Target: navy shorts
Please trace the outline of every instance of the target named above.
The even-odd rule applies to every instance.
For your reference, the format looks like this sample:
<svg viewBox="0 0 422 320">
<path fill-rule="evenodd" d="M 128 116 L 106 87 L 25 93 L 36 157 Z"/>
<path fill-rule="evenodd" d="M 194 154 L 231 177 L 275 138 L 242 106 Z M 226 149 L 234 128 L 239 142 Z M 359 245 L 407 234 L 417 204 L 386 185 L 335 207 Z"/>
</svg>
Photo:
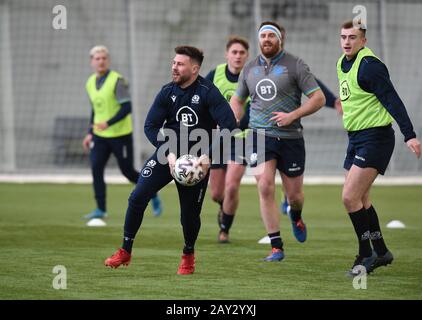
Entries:
<svg viewBox="0 0 422 320">
<path fill-rule="evenodd" d="M 249 156 L 248 160 L 251 166 L 254 167 L 264 162 L 274 159 L 277 161 L 277 169 L 289 177 L 295 177 L 300 176 L 304 173 L 305 165 L 305 144 L 303 138 L 293 139 L 287 139 L 265 136 L 265 148 L 258 148 L 257 143 L 256 134 L 254 131 L 253 139 L 247 139 L 246 155 Z"/>
<path fill-rule="evenodd" d="M 211 170 L 216 169 L 221 169 L 226 170 L 227 166 L 227 160 L 225 160 L 227 156 L 228 155 L 224 154 L 224 148 L 222 143 L 220 143 L 219 146 L 219 155 L 217 156 L 213 155 L 212 158 L 212 160 L 210 168 Z"/>
<path fill-rule="evenodd" d="M 210 169 L 222 169 L 226 170 L 227 166 L 228 160 L 230 160 L 238 164 L 245 166 L 247 166 L 248 162 L 246 156 L 246 138 L 242 137 L 236 137 L 238 138 L 232 137 L 230 143 L 230 147 L 229 151 L 228 148 L 224 149 L 223 143 L 220 143 L 219 149 L 219 156 L 213 157 Z M 244 134 L 247 135 L 247 133 Z"/>
<path fill-rule="evenodd" d="M 377 169 L 379 174 L 384 175 L 387 168 L 393 152 L 395 143 L 394 131 L 391 125 L 390 126 L 370 128 L 357 131 L 348 132 L 349 139 L 349 143 L 344 163 L 344 169 L 350 170 L 351 166 L 355 165 L 361 168 L 366 168 L 368 167 Z"/>
<path fill-rule="evenodd" d="M 236 163 L 247 167 L 248 163 L 246 155 L 246 138 L 233 138 L 232 140 L 231 147 L 231 151 L 230 160 Z"/>
</svg>

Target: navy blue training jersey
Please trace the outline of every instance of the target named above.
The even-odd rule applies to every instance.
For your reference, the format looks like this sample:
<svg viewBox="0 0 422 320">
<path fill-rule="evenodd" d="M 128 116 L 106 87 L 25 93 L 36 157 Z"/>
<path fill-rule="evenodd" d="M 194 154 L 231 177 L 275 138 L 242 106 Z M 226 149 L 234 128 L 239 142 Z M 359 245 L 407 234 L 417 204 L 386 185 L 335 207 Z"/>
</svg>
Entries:
<svg viewBox="0 0 422 320">
<path fill-rule="evenodd" d="M 149 111 L 145 122 L 144 131 L 150 142 L 157 148 L 164 142 L 156 140 L 161 128 L 170 129 L 174 130 L 179 138 L 181 129 L 185 132 L 189 133 L 195 129 L 202 128 L 208 133 L 209 147 L 212 143 L 212 129 L 215 129 L 217 124 L 221 129 L 235 130 L 236 126 L 236 119 L 228 103 L 224 98 L 216 86 L 210 81 L 200 76 L 188 87 L 183 89 L 173 82 L 164 85 L 161 90 L 157 95 Z M 195 141 L 189 141 L 189 148 L 197 142 Z"/>
</svg>

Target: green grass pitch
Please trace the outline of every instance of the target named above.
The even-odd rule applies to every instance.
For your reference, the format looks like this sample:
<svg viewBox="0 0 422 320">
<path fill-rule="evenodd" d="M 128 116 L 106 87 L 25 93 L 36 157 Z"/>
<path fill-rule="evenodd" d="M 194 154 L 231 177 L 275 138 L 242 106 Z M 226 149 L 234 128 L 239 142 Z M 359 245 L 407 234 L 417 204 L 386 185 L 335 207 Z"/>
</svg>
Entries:
<svg viewBox="0 0 422 320">
<path fill-rule="evenodd" d="M 174 184 L 167 186 L 161 193 L 165 211 L 161 217 L 153 217 L 150 206 L 145 214 L 143 224 L 135 242 L 131 266 L 114 269 L 105 268 L 102 261 L 120 246 L 127 199 L 132 185 L 108 185 L 108 212 L 107 227 L 90 229 L 80 217 L 93 209 L 92 185 L 14 184 L 0 184 L 0 299 L 240 299 L 422 299 L 422 186 L 400 187 L 374 186 L 371 196 L 379 214 L 386 242 L 395 256 L 394 264 L 379 269 L 367 278 L 367 289 L 356 290 L 345 273 L 353 261 L 357 246 L 351 223 L 341 203 L 341 186 L 306 186 L 304 216 L 308 229 L 308 240 L 303 244 L 298 243 L 293 236 L 287 216 L 281 216 L 281 232 L 285 247 L 286 259 L 280 263 L 269 263 L 258 261 L 269 253 L 269 245 L 261 245 L 256 242 L 266 234 L 261 220 L 256 186 L 241 186 L 240 207 L 231 232 L 232 244 L 217 244 L 216 206 L 207 195 L 202 212 L 202 226 L 196 246 L 196 272 L 191 276 L 176 276 L 183 243 L 177 194 Z M 52 285 L 55 274 L 52 270 L 55 265 L 64 265 L 67 271 L 67 290 L 55 290 Z M 396 219 L 403 221 L 407 229 L 385 229 L 386 222 Z"/>
</svg>

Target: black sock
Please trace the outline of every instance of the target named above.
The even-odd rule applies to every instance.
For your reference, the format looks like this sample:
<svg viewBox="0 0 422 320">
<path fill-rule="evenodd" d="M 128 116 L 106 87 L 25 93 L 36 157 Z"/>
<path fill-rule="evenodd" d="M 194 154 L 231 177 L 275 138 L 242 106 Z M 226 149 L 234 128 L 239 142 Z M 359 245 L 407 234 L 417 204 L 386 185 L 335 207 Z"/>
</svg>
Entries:
<svg viewBox="0 0 422 320">
<path fill-rule="evenodd" d="M 283 243 L 280 235 L 280 231 L 273 233 L 269 233 L 268 236 L 270 239 L 272 248 L 275 248 L 283 250 Z"/>
<path fill-rule="evenodd" d="M 105 212 L 106 212 L 106 203 L 105 199 L 97 199 L 97 208 Z"/>
<path fill-rule="evenodd" d="M 348 213 L 354 227 L 358 239 L 359 245 L 359 255 L 365 257 L 370 257 L 372 254 L 372 249 L 370 243 L 369 219 L 369 217 L 364 207 L 363 208 L 355 212 Z"/>
<path fill-rule="evenodd" d="M 124 236 L 123 241 L 122 248 L 128 252 L 129 253 L 131 253 L 134 239 L 129 237 Z"/>
<path fill-rule="evenodd" d="M 194 252 L 194 248 L 193 246 L 189 246 L 185 244 L 184 248 L 183 249 L 183 254 L 193 254 Z"/>
<path fill-rule="evenodd" d="M 370 239 L 375 251 L 379 255 L 383 256 L 388 250 L 384 241 L 381 231 L 377 214 L 374 207 L 372 206 L 366 210 L 369 217 L 369 221 Z"/>
<path fill-rule="evenodd" d="M 295 222 L 299 221 L 301 218 L 302 209 L 298 210 L 290 209 L 290 215 L 291 219 Z"/>
<path fill-rule="evenodd" d="M 222 231 L 228 233 L 229 233 L 229 231 L 233 222 L 234 216 L 235 215 L 229 215 L 223 212 L 221 221 L 220 226 L 220 231 Z"/>
</svg>

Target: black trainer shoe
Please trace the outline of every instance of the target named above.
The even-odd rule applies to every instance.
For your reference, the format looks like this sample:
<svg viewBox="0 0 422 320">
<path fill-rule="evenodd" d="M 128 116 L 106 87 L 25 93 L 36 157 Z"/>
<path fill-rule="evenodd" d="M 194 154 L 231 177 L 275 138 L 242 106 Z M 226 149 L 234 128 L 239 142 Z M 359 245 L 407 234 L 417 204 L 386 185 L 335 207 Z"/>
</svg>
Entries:
<svg viewBox="0 0 422 320">
<path fill-rule="evenodd" d="M 374 262 L 370 267 L 370 271 L 368 271 L 368 273 L 372 272 L 374 270 L 379 267 L 384 266 L 391 264 L 394 259 L 393 254 L 389 251 L 388 251 L 382 256 L 377 256 L 376 260 Z"/>
<path fill-rule="evenodd" d="M 352 267 L 347 273 L 348 276 L 353 277 L 354 277 L 360 274 L 360 269 L 355 267 L 359 266 L 363 266 L 366 270 L 367 275 L 368 274 L 373 271 L 374 268 L 372 267 L 378 257 L 375 251 L 373 251 L 371 256 L 369 257 L 365 257 L 358 255 L 355 260 Z"/>
</svg>

